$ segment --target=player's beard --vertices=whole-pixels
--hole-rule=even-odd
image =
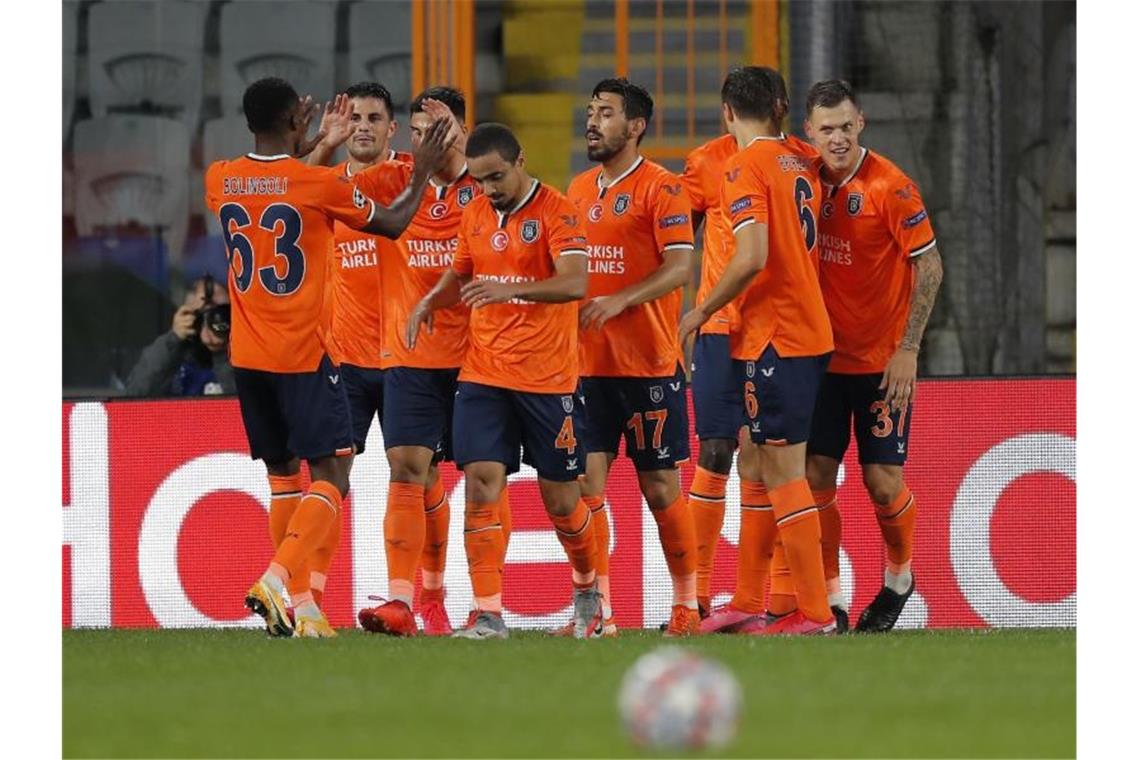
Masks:
[[[378,159],[382,152],[379,141],[374,143],[369,146],[364,146],[354,147],[351,140],[346,145],[347,152],[352,159],[360,163],[366,164],[370,164],[374,162]]]
[[[604,162],[609,160],[619,153],[624,147],[629,138],[628,133],[609,140],[603,134],[599,143],[593,146],[587,145],[587,156],[589,160],[596,162]]]

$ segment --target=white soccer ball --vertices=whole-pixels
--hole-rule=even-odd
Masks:
[[[662,647],[640,657],[625,673],[618,696],[618,705],[624,728],[633,742],[640,747],[651,749],[699,749],[724,747],[735,737],[742,703],[741,687],[732,673],[721,663],[680,647]]]

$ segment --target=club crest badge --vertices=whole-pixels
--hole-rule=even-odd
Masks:
[[[470,186],[460,187],[457,194],[457,202],[460,207],[465,207],[473,200],[474,194],[474,188]]]
[[[566,395],[561,397],[561,401],[562,407],[565,413],[569,414],[573,412],[574,404],[574,400],[572,395]]]
[[[524,220],[521,226],[520,234],[523,242],[530,244],[534,242],[539,238],[540,232],[540,225],[538,220]]]
[[[863,193],[852,193],[848,195],[847,202],[847,214],[852,217],[859,215],[863,207]]]
[[[624,193],[618,195],[615,200],[613,207],[613,213],[619,216],[625,213],[631,204],[632,199],[630,195]]]
[[[663,386],[650,386],[650,399],[655,404],[659,404],[664,398]]]

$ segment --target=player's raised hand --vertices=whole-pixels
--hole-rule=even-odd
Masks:
[[[431,173],[435,173],[442,167],[446,153],[454,142],[455,137],[449,136],[452,125],[452,121],[441,119],[433,122],[424,135],[423,139],[414,153],[414,161],[417,169]]]
[[[492,280],[473,280],[460,288],[461,302],[471,308],[477,308],[488,305],[506,303],[515,297],[514,286],[508,283],[503,283]]]
[[[690,336],[698,330],[709,318],[702,308],[698,306],[686,313],[680,321],[678,331],[679,340],[682,346],[686,344]]]
[[[425,325],[429,335],[432,331],[433,325],[433,311],[430,306],[429,298],[425,297],[417,303],[410,315],[406,326],[405,337],[406,344],[409,350],[414,350],[421,327]]]
[[[301,158],[309,154],[320,141],[322,136],[319,132],[314,138],[310,139],[303,136],[308,134],[309,125],[320,110],[320,105],[314,102],[311,96],[306,95],[301,101],[299,124],[302,134],[302,139],[294,157]]]
[[[579,313],[579,322],[581,327],[585,329],[601,329],[604,324],[624,311],[627,307],[626,299],[617,294],[606,296],[597,296],[585,302],[581,307]]]
[[[914,397],[917,372],[917,352],[899,347],[893,355],[885,368],[879,390],[886,390],[885,399],[892,412],[905,410]]]
[[[453,113],[447,104],[435,99],[427,98],[422,103],[423,110],[434,120],[445,119],[450,120],[452,124],[448,133],[448,138],[454,138],[453,147],[461,152],[465,150],[466,142],[466,131],[464,126]]]
[[[335,99],[326,103],[322,117],[318,127],[318,136],[327,145],[332,148],[339,147],[348,139],[352,132],[352,126],[351,119],[353,111],[351,100],[344,93],[335,95]]]

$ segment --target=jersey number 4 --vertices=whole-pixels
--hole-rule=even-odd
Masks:
[[[287,204],[277,203],[265,208],[258,222],[260,228],[274,234],[274,262],[256,269],[257,276],[265,290],[274,295],[285,296],[295,292],[300,286],[305,276],[305,257],[298,243],[302,230],[301,216],[295,208]],[[227,203],[220,208],[219,213],[228,262],[233,273],[237,289],[242,293],[249,291],[254,275],[254,250],[250,239],[240,231],[251,225],[251,216],[241,204]],[[284,276],[278,275],[277,256],[284,260]]]

